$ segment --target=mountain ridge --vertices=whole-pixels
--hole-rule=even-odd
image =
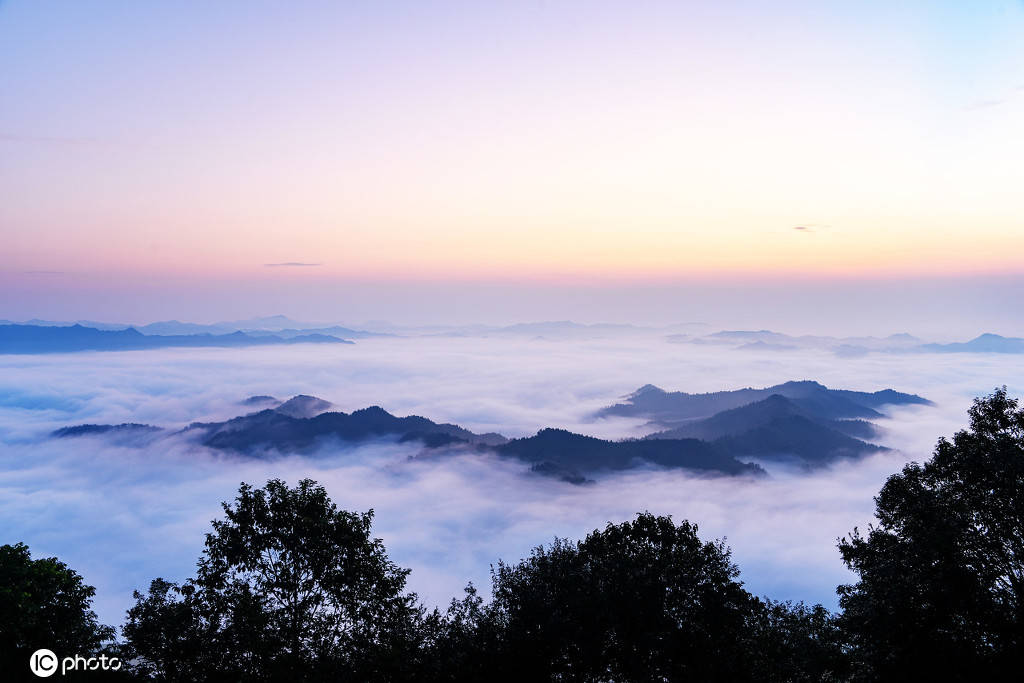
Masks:
[[[647,418],[654,423],[670,427],[687,420],[710,417],[716,413],[756,402],[775,394],[815,405],[820,417],[844,418],[883,417],[877,408],[889,404],[912,404],[931,405],[930,401],[922,397],[886,389],[874,392],[863,392],[831,389],[813,380],[786,381],[788,382],[759,389],[748,387],[740,389],[694,394],[679,391],[668,392],[652,384],[646,384],[625,397],[627,402],[614,404],[597,411],[593,416],[598,418],[611,416]]]
[[[397,417],[377,405],[350,412],[326,411],[307,417],[295,417],[275,408],[268,408],[219,422],[195,422],[174,433],[149,425],[79,425],[62,428],[50,433],[55,439],[128,432],[182,434],[204,447],[258,457],[276,453],[310,453],[334,439],[344,443],[360,443],[382,438],[401,443],[417,441],[427,450],[452,449],[479,453],[492,452],[503,457],[511,457],[530,465],[532,471],[576,484],[588,482],[587,476],[603,470],[621,471],[644,464],[711,474],[760,476],[766,474],[759,466],[741,462],[715,446],[696,439],[651,441],[634,440],[610,441],[552,428],[543,429],[533,436],[510,440],[497,433],[478,434],[454,424],[435,422],[420,416]],[[315,397],[299,395],[280,405],[299,399],[311,399],[319,405],[329,403]]]
[[[332,344],[352,344],[353,342],[332,336],[320,335],[307,335],[289,338],[274,336],[251,336],[239,331],[228,334],[202,334],[169,336],[144,334],[134,327],[118,330],[102,330],[77,324],[68,326],[13,325],[0,325],[0,354],[30,354],[99,351],[142,350],[160,348],[203,347],[231,347],[262,346],[278,344],[288,345],[303,343]]]

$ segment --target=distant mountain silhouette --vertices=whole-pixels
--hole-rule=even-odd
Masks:
[[[346,442],[357,442],[380,438],[390,438],[400,441],[418,440],[436,446],[454,443],[493,445],[504,443],[507,439],[497,434],[477,434],[456,425],[435,423],[420,416],[397,417],[377,406],[361,409],[349,414],[342,412],[324,412],[311,417],[295,417],[280,410],[286,405],[301,406],[331,404],[315,397],[299,396],[291,399],[278,408],[264,410],[218,423],[194,423],[184,431],[199,435],[200,443],[208,447],[254,454],[262,451],[301,452],[310,450],[330,439]],[[438,435],[449,438],[439,440]]]
[[[815,381],[791,381],[762,389],[747,388],[738,390],[699,394],[680,392],[667,392],[653,385],[645,385],[627,397],[627,402],[613,405],[598,411],[597,417],[618,416],[646,418],[655,423],[668,427],[675,427],[688,420],[709,417],[720,412],[759,401],[775,394],[791,399],[803,410],[820,418],[834,419],[853,418],[875,418],[883,415],[875,409],[887,404],[913,404],[930,405],[929,401],[919,396],[897,392],[889,389],[872,393],[829,389]]]
[[[807,418],[833,428],[842,428],[843,423],[852,422],[863,426],[862,431],[874,429],[871,424],[862,420],[852,421],[823,418],[813,410],[818,406],[812,402],[806,409],[798,400],[789,399],[779,394],[772,394],[768,398],[736,408],[722,411],[708,418],[687,421],[677,427],[650,435],[645,438],[697,438],[705,440],[712,440],[737,434],[758,427],[764,426],[776,420],[795,416]]]
[[[250,336],[276,336],[285,339],[313,335],[322,335],[348,339],[355,339],[393,335],[354,329],[332,324],[299,322],[282,315],[274,315],[265,317],[234,321],[225,321],[209,324],[190,323],[173,320],[155,322],[136,327],[144,334],[167,336],[202,334],[225,334],[240,331]]]
[[[647,436],[646,440],[697,438],[706,441],[733,458],[795,459],[811,467],[827,464],[838,458],[855,456],[888,449],[862,440],[879,437],[878,429],[868,420],[885,416],[876,409],[886,405],[931,405],[930,401],[919,396],[888,390],[865,392],[830,389],[814,381],[795,381],[761,389],[748,389],[702,394],[664,391],[652,385],[645,385],[628,397],[628,402],[614,405],[599,411],[598,416],[624,416],[645,418],[666,429]]]
[[[131,325],[120,323],[111,323],[87,320],[65,321],[54,321],[35,318],[34,319],[22,321],[0,320],[0,325],[26,325],[52,327],[69,327],[77,324],[86,327],[103,330],[123,330],[131,327]]]
[[[418,441],[428,448],[464,446],[493,451],[500,455],[514,457],[534,465],[535,471],[579,484],[589,474],[602,470],[624,470],[643,462],[659,466],[734,475],[763,473],[759,467],[742,463],[710,444],[694,439],[655,441],[608,441],[555,429],[545,429],[533,437],[509,440],[498,434],[476,434],[457,425],[436,423],[419,416],[397,417],[376,406],[350,413],[325,412],[310,418],[293,417],[280,410],[290,404],[309,405],[322,399],[299,395],[276,409],[265,410],[220,423],[192,424],[187,431],[201,433],[200,442],[208,447],[251,453],[270,451],[299,452],[310,450],[332,438],[345,442],[356,442],[379,438],[392,438],[400,442]]]
[[[835,420],[821,417],[813,411],[819,404],[813,403],[806,409],[801,403],[778,394],[773,394],[764,400],[721,412],[709,418],[687,422],[678,427],[650,435],[646,439],[664,439],[697,438],[712,442],[724,451],[736,457],[795,457],[810,465],[822,465],[840,457],[848,457],[886,449],[854,438],[851,433],[867,437],[874,436],[875,427],[864,420]]]
[[[114,425],[96,424],[86,424],[66,427],[58,429],[51,433],[51,437],[61,439],[80,437],[102,437],[106,443],[129,447],[142,447],[167,434],[166,430],[152,425],[135,423],[123,423]]]
[[[814,335],[795,336],[768,330],[725,330],[700,336],[670,335],[665,339],[672,343],[685,343],[699,345],[717,345],[743,351],[766,352],[783,352],[798,349],[811,349],[828,350],[842,357],[855,357],[877,352],[901,352],[910,350],[923,342],[919,339],[907,333],[897,333],[882,337],[863,336],[859,337],[838,337]]]
[[[810,467],[827,465],[840,458],[856,457],[872,452],[885,451],[889,449],[862,441],[839,432],[800,415],[793,415],[772,420],[764,424],[731,436],[724,436],[711,443],[736,457],[750,457],[772,459],[795,459]]]
[[[276,315],[265,316],[233,321],[223,321],[214,324],[219,326],[232,327],[240,330],[249,329],[279,329],[301,327],[324,327],[324,323],[318,323],[302,322],[294,320],[283,314],[274,314]]]
[[[152,434],[163,431],[161,428],[149,425],[136,423],[124,423],[116,425],[85,424],[61,428],[54,431],[51,436],[61,438],[103,434]]]
[[[271,405],[276,406],[282,403],[280,400],[272,396],[266,395],[255,395],[247,398],[240,402],[240,405],[251,406],[255,406],[259,405],[266,406]]]
[[[296,418],[310,418],[330,410],[333,406],[333,404],[325,400],[313,396],[303,395],[297,395],[274,408],[275,412]]]
[[[361,330],[338,326],[329,326],[327,327],[305,328],[288,328],[277,330],[242,329],[245,333],[251,336],[275,336],[288,339],[316,334],[331,336],[348,339],[361,339],[373,337],[394,337],[398,335]]]
[[[351,412],[323,412],[309,417],[293,416],[289,412],[310,410],[316,412],[330,403],[316,397],[301,395],[290,399],[276,408],[266,409],[221,422],[195,423],[178,432],[206,447],[254,456],[310,452],[331,442],[356,443],[382,439],[397,442],[416,442],[431,450],[454,447],[472,452],[491,452],[504,457],[512,457],[530,464],[534,472],[577,484],[587,482],[586,475],[605,470],[623,470],[645,464],[714,474],[737,475],[764,475],[761,467],[740,462],[718,446],[695,439],[608,441],[557,429],[544,429],[534,436],[510,441],[501,435],[493,433],[477,434],[454,424],[440,424],[419,416],[397,417],[377,406]],[[163,431],[147,425],[79,425],[56,430],[52,435],[59,438],[107,434],[142,435]],[[262,401],[273,397],[260,396],[255,398]]]
[[[749,343],[759,341],[767,343],[782,343],[792,341],[794,338],[788,335],[767,330],[747,331],[742,330],[738,331],[730,330],[726,330],[706,335],[707,339],[724,340]]]
[[[254,337],[241,332],[217,335],[205,334],[164,336],[160,335],[146,335],[133,328],[118,330],[101,330],[76,324],[69,326],[14,325],[0,325],[0,354],[28,354],[91,351],[135,350],[172,347],[238,347],[279,344],[316,343],[339,344],[351,342],[331,336],[319,335],[306,335],[286,339],[278,336],[266,336]]]
[[[784,344],[772,343],[759,340],[752,342],[746,343],[736,348],[742,350],[769,351],[785,351],[798,349],[799,347],[789,344]]]
[[[764,471],[759,466],[743,463],[711,444],[696,439],[608,441],[551,428],[542,430],[536,436],[512,440],[495,448],[499,454],[510,455],[534,464],[535,471],[554,473],[566,480],[580,480],[584,475],[603,470],[624,470],[634,467],[641,462],[665,467],[732,475],[763,475]]]
[[[947,353],[970,352],[1007,353],[1024,353],[1024,338],[1008,337],[990,333],[985,333],[967,342],[943,344],[925,344],[916,348],[925,351]]]
[[[350,444],[380,439],[400,443],[414,442],[443,453],[453,449],[472,452],[488,451],[528,463],[532,471],[578,484],[600,471],[618,471],[646,465],[723,475],[764,475],[763,469],[742,459],[796,459],[809,467],[820,466],[844,458],[887,449],[861,440],[876,436],[875,426],[863,419],[883,416],[874,408],[889,404],[931,404],[925,398],[888,389],[871,393],[830,389],[810,380],[765,388],[698,394],[664,391],[650,384],[640,388],[624,403],[607,408],[599,414],[645,417],[668,428],[643,439],[610,441],[557,429],[543,429],[534,436],[509,440],[497,433],[477,434],[458,425],[434,422],[421,416],[397,417],[377,405],[349,413],[334,411],[332,403],[314,396],[298,395],[282,402],[270,395],[250,396],[240,404],[263,409],[220,422],[193,423],[179,433],[206,447],[255,456],[311,452],[332,442]],[[146,435],[159,430],[147,425],[80,425],[55,431],[53,437],[69,437],[101,434]]]

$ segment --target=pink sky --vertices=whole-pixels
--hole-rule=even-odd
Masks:
[[[747,2],[551,3],[216,3],[38,2],[11,0],[0,5],[0,88],[8,105],[0,109],[0,286],[0,317],[95,314],[130,316],[229,317],[233,308],[257,309],[281,291],[324,297],[321,317],[349,317],[365,307],[331,308],[339,292],[355,289],[386,318],[426,311],[395,302],[425,292],[490,286],[500,309],[573,314],[578,289],[671,292],[746,288],[818,286],[855,292],[866,283],[917,281],[941,298],[952,277],[995,283],[1024,272],[1024,207],[1019,184],[1024,152],[1024,3],[990,0],[955,7],[932,2],[888,3]],[[492,316],[485,300],[449,317]],[[605,316],[619,318],[639,309],[627,304]]]

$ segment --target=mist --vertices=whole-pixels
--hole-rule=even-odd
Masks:
[[[353,346],[302,346],[241,349],[181,349],[36,356],[0,356],[0,518],[5,522],[1,543],[27,542],[36,557],[57,555],[97,588],[95,607],[102,621],[120,626],[134,590],[144,590],[156,576],[179,581],[191,576],[211,522],[243,481],[258,485],[275,476],[293,484],[305,476],[318,480],[342,509],[375,510],[374,534],[383,539],[394,562],[412,569],[409,584],[428,606],[445,606],[470,580],[487,592],[489,565],[500,558],[514,562],[558,535],[573,538],[646,510],[696,522],[704,539],[726,537],[749,590],[758,595],[836,605],[835,586],[851,579],[834,548],[837,538],[872,522],[873,497],[886,478],[908,461],[928,458],[937,438],[964,426],[971,399],[1005,383],[1014,396],[1023,390],[1024,356],[978,354],[877,354],[845,359],[824,351],[755,352],[668,342],[655,336],[582,341],[423,337],[366,339]],[[333,401],[344,412],[376,404],[398,415],[414,414],[515,438],[552,426],[611,439],[645,434],[641,420],[592,420],[591,413],[646,383],[691,392],[766,386],[793,379],[815,379],[831,387],[870,391],[889,387],[930,398],[936,406],[889,409],[880,443],[897,449],[809,474],[770,467],[766,480],[697,477],[680,471],[637,470],[600,476],[592,486],[575,486],[529,473],[524,464],[487,455],[420,456],[413,444],[369,443],[354,447],[326,445],[312,455],[253,458],[210,451],[172,434],[141,445],[102,437],[50,440],[49,431],[69,424],[139,422],[177,428],[198,420],[220,420],[246,412],[237,402],[252,394],[311,394]]]

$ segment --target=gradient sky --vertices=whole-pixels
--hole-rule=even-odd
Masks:
[[[898,300],[878,326],[893,328],[906,313],[934,307],[965,282],[977,307],[1024,284],[1024,7],[1020,0],[868,2],[428,2],[0,0],[0,317],[215,318],[281,312],[331,319],[383,317],[453,320],[556,317],[684,321],[720,304],[756,324],[765,297],[813,288],[834,304],[854,306],[866,289]],[[462,297],[455,308],[436,302],[453,291]],[[1005,316],[979,319],[978,325],[1019,322]]]

